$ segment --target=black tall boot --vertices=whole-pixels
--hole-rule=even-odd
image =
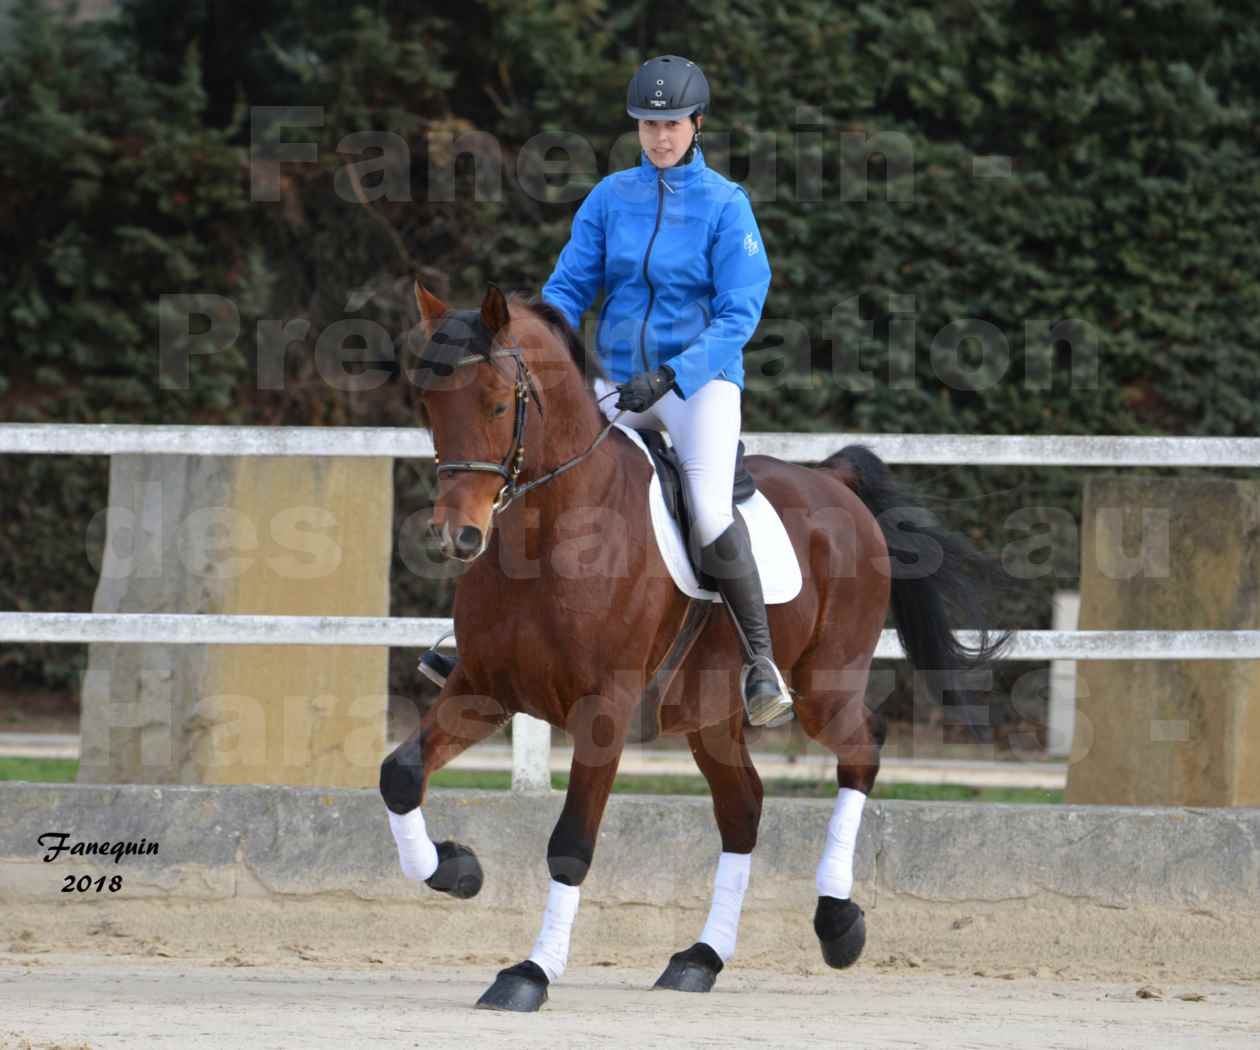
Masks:
[[[732,525],[711,543],[700,549],[700,568],[712,577],[741,634],[745,650],[750,662],[744,666],[741,676],[741,689],[748,723],[753,726],[764,726],[779,719],[792,710],[791,696],[774,662],[765,604],[758,570],[754,559],[747,527],[737,510]]]

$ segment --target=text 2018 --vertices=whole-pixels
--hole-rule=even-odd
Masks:
[[[77,878],[71,875],[67,875],[61,890],[64,893],[76,892],[85,893],[95,888],[95,892],[99,893],[107,888],[109,892],[118,892],[122,886],[122,875],[116,875],[112,877],[101,876],[93,880],[91,876],[85,875]]]

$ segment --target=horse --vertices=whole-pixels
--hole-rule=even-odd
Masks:
[[[647,505],[652,466],[627,435],[604,418],[590,384],[603,370],[555,307],[489,286],[478,309],[454,310],[416,281],[419,316],[406,369],[420,422],[432,431],[439,480],[428,537],[444,556],[467,563],[453,597],[458,660],[415,732],[382,761],[380,786],[405,876],[460,899],[478,892],[484,875],[473,851],[462,843],[429,841],[421,810],[430,776],[520,712],[567,730],[573,738],[572,768],[564,806],[547,846],[550,892],[538,941],[528,960],[501,971],[476,1005],[531,1013],[541,1007],[566,964],[581,885],[592,863],[599,825],[647,682],[675,641],[691,601],[670,578],[654,540]],[[836,756],[837,800],[820,861],[814,928],[827,964],[845,969],[860,957],[866,937],[863,909],[851,899],[853,855],[863,803],[876,783],[886,730],[881,716],[864,704],[869,668],[890,604],[903,648],[937,693],[961,688],[962,676],[988,667],[1006,640],[983,625],[979,581],[966,570],[988,564],[967,540],[945,529],[871,450],[855,444],[810,467],[754,454],[745,465],[786,525],[804,580],[795,599],[768,608],[775,655],[795,697],[794,713],[805,733]],[[708,922],[696,944],[673,955],[656,988],[707,992],[731,955],[761,815],[763,788],[749,754],[738,681],[743,651],[730,617],[710,616],[662,693],[658,729],[665,735],[683,735],[711,792],[722,847]],[[966,648],[953,634],[951,619],[963,613],[981,630],[979,646]]]

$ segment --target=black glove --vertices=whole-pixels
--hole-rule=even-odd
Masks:
[[[644,412],[668,392],[675,379],[675,373],[670,366],[664,365],[653,372],[644,372],[637,375],[627,382],[618,386],[619,396],[615,407],[619,410],[628,410],[634,412]]]

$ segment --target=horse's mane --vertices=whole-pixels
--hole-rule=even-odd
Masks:
[[[561,337],[573,361],[589,388],[594,377],[609,378],[597,356],[588,353],[587,348],[578,334],[568,323],[563,314],[554,306],[539,296],[527,298],[522,294],[514,292],[510,297],[510,301],[519,303],[550,327]]]
[[[480,354],[489,362],[492,346],[477,309],[450,312],[442,320],[460,324],[459,334],[462,338],[443,337],[442,328],[418,349],[414,349],[414,342],[421,342],[420,325],[413,330],[412,345],[408,352],[413,364],[409,375],[418,376],[423,370],[431,370],[439,375],[449,374],[450,362],[469,352]],[[548,327],[561,339],[590,396],[588,401],[601,427],[605,421],[602,411],[595,400],[592,384],[596,377],[607,380],[608,376],[597,356],[589,353],[581,338],[558,309],[538,296],[528,297],[522,292],[511,292],[508,296],[509,304],[515,303]],[[412,405],[423,422],[426,416],[421,399],[413,398]],[[414,378],[414,385],[423,387],[423,379]]]

